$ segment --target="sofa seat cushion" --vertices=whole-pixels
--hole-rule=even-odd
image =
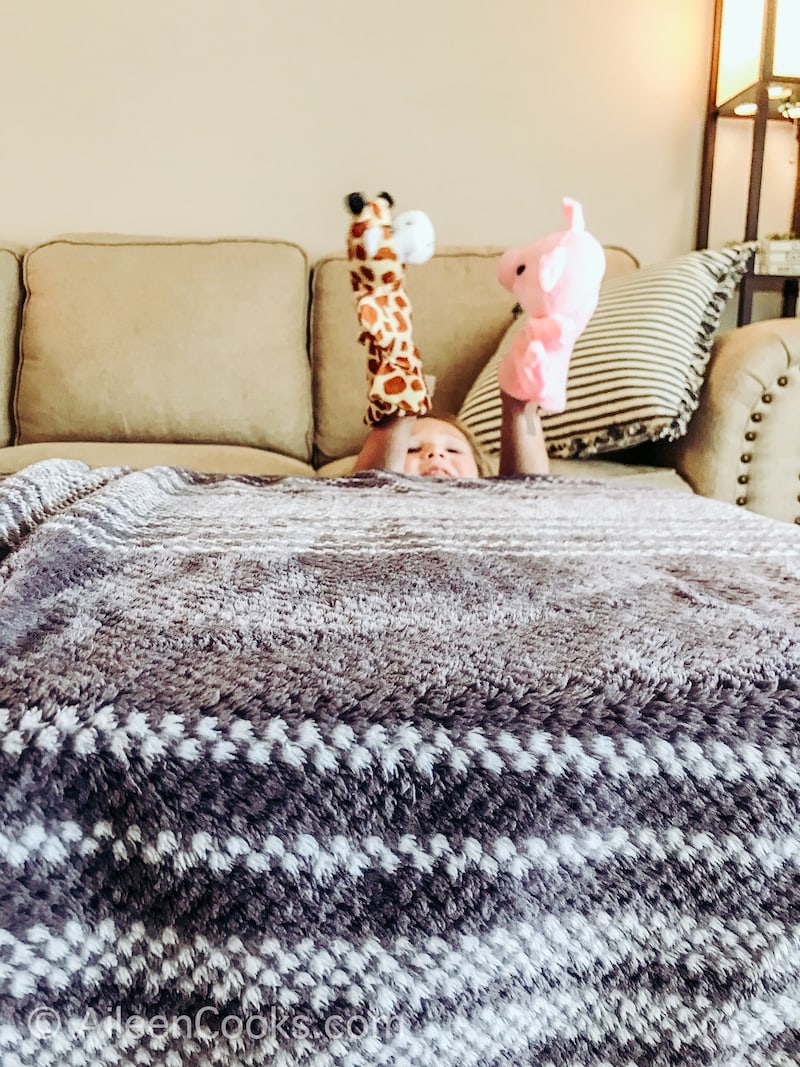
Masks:
[[[683,492],[691,493],[692,489],[682,477],[673,468],[633,464],[609,460],[590,458],[562,460],[551,458],[550,465],[551,474],[562,477],[586,478],[602,480],[615,479],[628,479],[631,484],[646,485],[677,490]]]
[[[314,471],[309,464],[276,452],[243,446],[195,444],[194,445],[120,442],[47,442],[0,448],[0,475],[13,473],[33,463],[48,459],[58,458],[83,461],[92,467],[125,466],[137,469],[165,465],[185,467],[202,473],[239,474],[262,476],[312,475]]]
[[[23,315],[15,402],[16,444],[50,441],[105,441],[203,443],[256,446],[309,461],[312,441],[311,383],[306,344],[309,265],[302,249],[288,242],[242,239],[184,240],[99,236],[62,238],[36,247],[24,256],[23,276],[27,294]]]
[[[550,460],[550,474],[562,477],[583,478],[603,480],[623,478],[627,479],[633,484],[642,484],[670,488],[684,492],[692,492],[691,488],[674,469],[624,463],[611,460],[589,459],[575,459],[571,460]],[[348,475],[352,472],[357,456],[351,455],[328,463],[320,467],[316,472],[318,476],[329,477],[340,477]]]

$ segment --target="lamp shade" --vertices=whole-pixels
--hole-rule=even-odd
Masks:
[[[718,106],[737,97],[759,80],[764,6],[762,0],[724,0],[723,8],[716,101]]]
[[[758,88],[766,83],[770,86],[770,103],[775,103],[790,95],[800,82],[800,0],[723,0],[717,73],[716,103],[723,113],[748,114],[746,110],[735,110],[757,102]],[[783,81],[791,83],[784,92]]]
[[[773,78],[779,80],[786,78],[800,78],[800,0],[779,0],[777,10],[776,30],[772,74]]]

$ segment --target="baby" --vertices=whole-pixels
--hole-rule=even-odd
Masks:
[[[412,309],[404,283],[406,263],[423,264],[432,256],[435,242],[432,224],[424,212],[414,211],[392,216],[393,198],[383,191],[372,200],[353,192],[345,199],[351,215],[348,237],[350,276],[361,332],[358,340],[366,347],[368,380],[366,421],[371,427],[355,465],[355,470],[379,469],[410,473],[428,477],[477,477],[490,471],[477,443],[457,420],[432,416],[429,386],[412,333]],[[548,458],[538,414],[538,401],[513,397],[514,392],[531,397],[530,389],[516,390],[509,386],[509,392],[503,391],[499,474],[535,474],[548,472]]]
[[[391,415],[372,427],[357,458],[354,470],[383,469],[440,478],[457,477],[465,478],[485,476],[491,473],[491,465],[468,429],[451,416],[437,416]],[[520,401],[501,392],[502,404],[501,442],[499,474],[541,474],[549,471],[548,455],[536,403]]]

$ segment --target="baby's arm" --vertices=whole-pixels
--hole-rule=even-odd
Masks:
[[[502,411],[500,459],[499,470],[500,475],[515,474],[544,474],[549,472],[549,459],[536,402],[532,401],[527,402],[516,399],[501,391]]]
[[[404,471],[410,441],[416,422],[415,415],[390,415],[372,427],[365,440],[354,466],[354,471],[371,470]]]

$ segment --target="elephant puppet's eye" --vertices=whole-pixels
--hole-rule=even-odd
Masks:
[[[523,274],[524,273],[526,268],[525,264],[520,264],[516,269],[516,273],[518,276]]]

